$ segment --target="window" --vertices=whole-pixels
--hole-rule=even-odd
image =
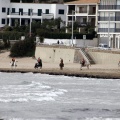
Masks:
[[[58,14],[64,14],[64,10],[60,9],[59,8]]]
[[[21,12],[21,15],[23,15],[23,9],[21,7],[19,10],[19,16]]]
[[[28,9],[28,14],[29,16],[33,14],[33,9]]]
[[[7,10],[7,15],[9,15],[10,9],[9,7]]]
[[[15,8],[12,8],[12,13],[15,13]]]
[[[46,14],[49,14],[49,9],[46,9]]]
[[[5,24],[5,19],[2,19],[2,24]]]
[[[38,9],[38,16],[41,16],[42,10],[43,9]]]
[[[6,12],[6,8],[2,8],[2,12]]]

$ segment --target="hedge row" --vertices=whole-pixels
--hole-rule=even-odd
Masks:
[[[9,40],[7,39],[12,40],[19,40],[21,37],[22,36],[25,34],[21,32],[10,32],[6,31],[8,32],[0,32],[0,39],[2,39]]]
[[[50,32],[50,33],[42,31],[39,32],[38,30],[37,34],[38,36],[46,38],[55,39],[71,39],[72,34],[70,33],[54,33]],[[0,39],[3,39],[8,40],[6,39],[13,40],[19,40],[21,37],[22,35],[23,37],[24,33],[18,32],[0,32]],[[83,35],[86,35],[86,39],[93,39],[95,36],[95,34],[84,34],[74,33],[73,36],[73,38],[79,39],[83,39]]]
[[[71,39],[72,34],[70,33],[53,33],[43,32],[45,33],[41,32],[37,32],[38,35],[44,37],[44,38],[57,39]],[[83,35],[86,35],[86,39],[93,39],[95,36],[95,34],[86,34],[74,33],[73,36],[73,38],[79,39],[83,39]]]

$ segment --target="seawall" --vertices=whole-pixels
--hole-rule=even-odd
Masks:
[[[66,63],[73,63],[74,61],[75,50],[74,47],[62,46],[63,45],[49,46],[45,45],[47,46],[44,45],[44,46],[41,45],[36,47],[36,51],[35,54],[36,58],[40,57],[44,62],[59,63],[60,62],[60,58],[63,58],[65,64]]]

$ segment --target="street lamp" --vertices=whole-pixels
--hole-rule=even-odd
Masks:
[[[11,8],[9,8],[9,26],[11,26]]]
[[[110,48],[110,38],[109,40],[110,36],[110,22],[111,18],[110,20],[110,14],[113,14],[109,12],[109,16],[108,29],[108,36],[109,46]]]
[[[75,12],[75,11],[72,10],[72,46],[73,44],[73,16]]]
[[[30,8],[30,28],[29,33],[31,38],[31,29],[32,17],[32,13],[33,11],[32,10],[34,9]]]
[[[21,25],[21,11],[20,13],[20,27]]]

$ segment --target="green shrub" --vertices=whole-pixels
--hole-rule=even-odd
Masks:
[[[40,42],[43,43],[44,41],[44,37],[40,37]]]
[[[34,38],[29,38],[23,41],[19,41],[14,44],[11,48],[10,51],[10,56],[13,57],[21,57],[30,56],[34,56],[35,48],[35,43],[33,39]]]

